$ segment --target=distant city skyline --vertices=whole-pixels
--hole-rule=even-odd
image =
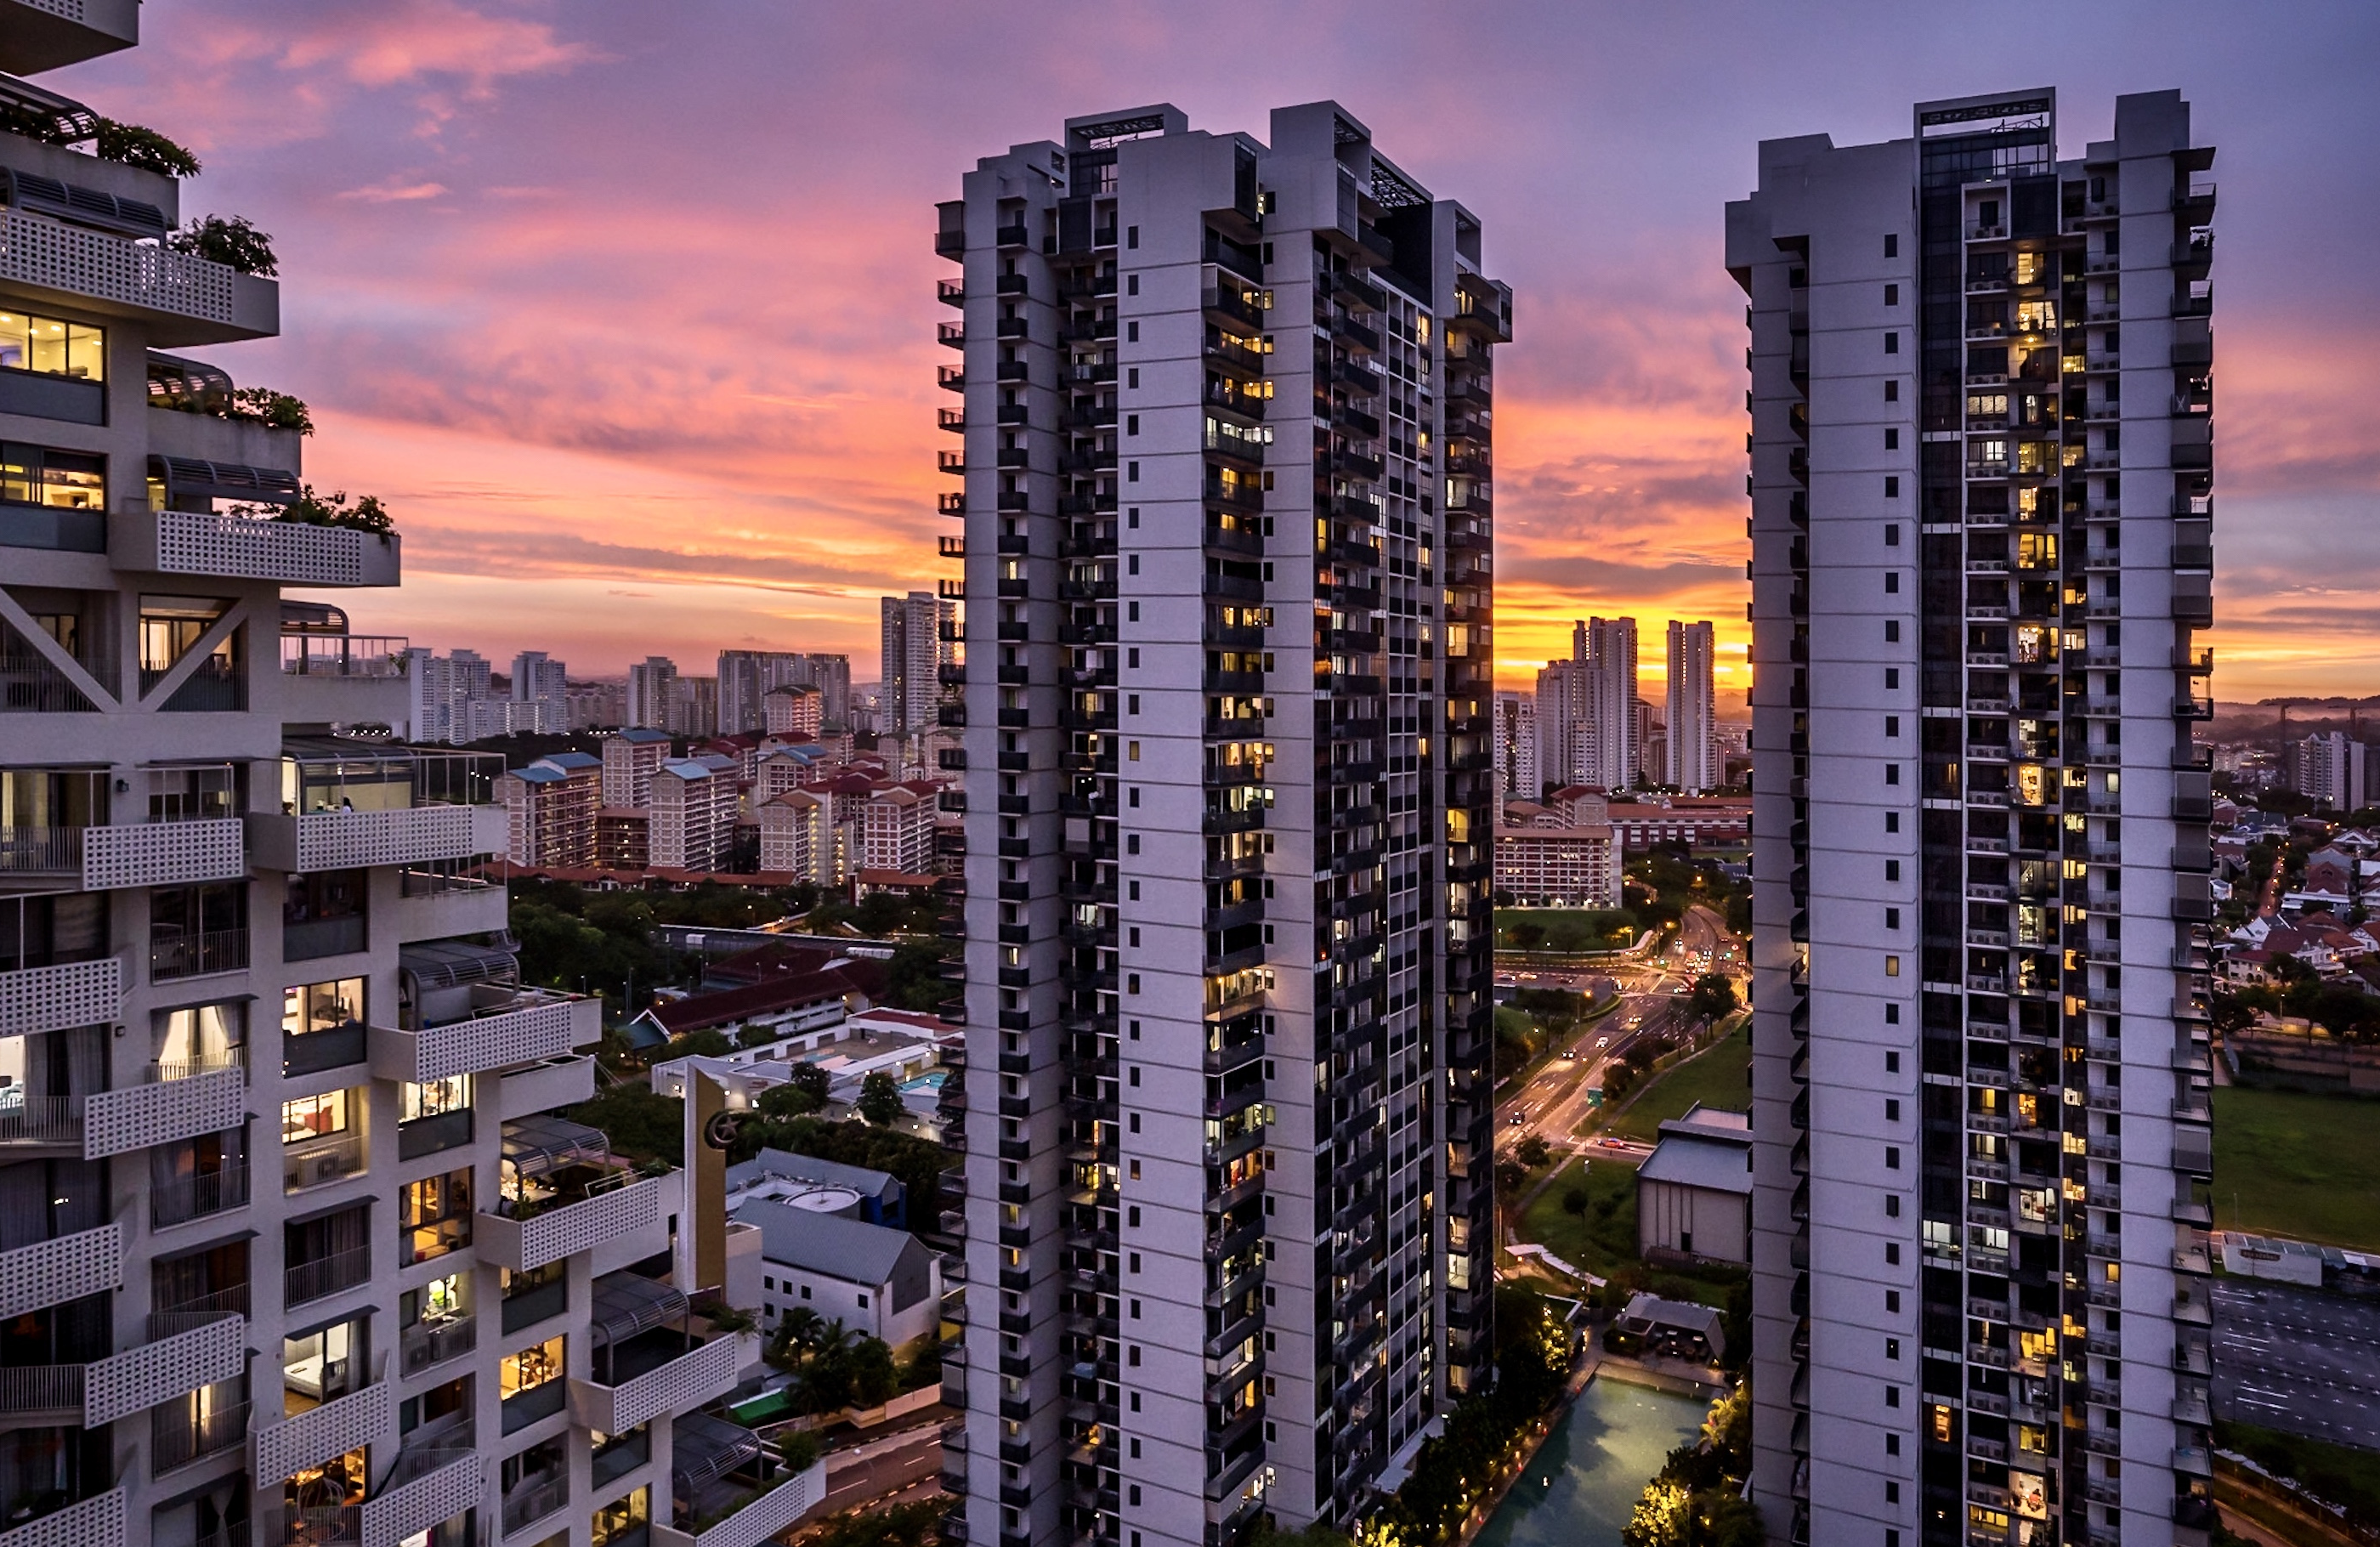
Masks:
[[[259,0],[228,16],[188,6],[151,6],[141,50],[61,71],[56,83],[112,116],[185,123],[208,172],[192,191],[205,208],[246,214],[281,239],[293,336],[225,359],[241,383],[297,393],[312,407],[310,480],[387,499],[405,538],[405,593],[358,601],[357,627],[504,661],[531,647],[606,676],[650,652],[706,661],[723,649],[838,651],[872,676],[880,596],[910,590],[953,524],[935,515],[937,262],[917,212],[945,193],[950,165],[1040,133],[1050,100],[1179,101],[1202,122],[1251,122],[1273,103],[1339,95],[1507,236],[1502,272],[1530,301],[1500,391],[1496,668],[1501,686],[1522,688],[1584,615],[1715,620],[1722,696],[1744,676],[1742,306],[1721,270],[1709,210],[1752,184],[1757,139],[1825,129],[1845,143],[1903,132],[1908,102],[1997,85],[1963,17],[1847,6],[1816,17],[1715,5],[1686,28],[1669,11],[1597,6],[1500,12],[1465,87],[1430,69],[1439,18],[1413,7],[1234,8],[1075,30],[1055,53],[998,14],[886,5],[835,15],[756,11],[722,49],[713,12],[590,3],[552,9]],[[2380,384],[2380,332],[2355,261],[2380,213],[2380,172],[2362,116],[2380,13],[2344,6],[2292,6],[2286,26],[2247,8],[2107,4],[2066,18],[2070,91],[2098,101],[2153,80],[2183,88],[2246,195],[2226,206],[2222,490],[2227,551],[2215,691],[2224,700],[2379,687],[2367,597],[2380,575],[2379,469],[2364,408]],[[636,189],[638,237],[622,240],[618,187]]]

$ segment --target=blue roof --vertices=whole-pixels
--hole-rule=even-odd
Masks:
[[[583,752],[572,750],[556,753],[540,761],[565,770],[590,769],[601,769],[601,760],[596,756]]]
[[[569,776],[567,773],[541,761],[514,771],[514,775],[524,782],[534,784],[566,782]]]
[[[715,770],[700,761],[681,759],[663,762],[661,770],[686,779],[712,777]]]
[[[666,742],[672,739],[668,733],[648,727],[638,727],[621,731],[618,735],[619,739],[631,743],[647,744],[657,742]]]

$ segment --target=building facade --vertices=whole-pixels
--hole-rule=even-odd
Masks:
[[[649,863],[653,867],[700,871],[723,871],[732,849],[739,796],[734,776],[691,759],[665,762],[653,774],[648,806]]]
[[[1637,627],[1635,619],[1593,617],[1573,633],[1585,646],[1582,690],[1572,711],[1579,725],[1580,755],[1574,775],[1579,782],[1615,793],[1635,787],[1642,780],[1641,761],[1648,709],[1641,715],[1637,689]]]
[[[2369,762],[2366,746],[2340,731],[2304,737],[2290,749],[2293,757],[2292,786],[2297,792],[2343,813],[2368,803]]]
[[[1673,619],[1668,624],[1667,700],[1664,782],[1688,795],[1698,795],[1719,786],[1722,781],[1715,711],[1715,633],[1708,620],[1690,623]]]
[[[1727,209],[1728,265],[1750,297],[1755,679],[1755,1490],[1776,1541],[2203,1543],[2208,1540],[2207,1032],[2197,921],[2208,918],[2208,766],[2191,727],[2211,709],[2193,631],[2210,624],[2211,350],[2206,281],[2214,196],[2177,92],[2119,97],[2113,136],[2060,158],[2053,92],[2040,91],[1919,104],[1911,139],[1839,149],[1822,135],[1764,143],[1758,191]]]
[[[674,742],[666,731],[632,727],[602,742],[601,791],[602,806],[619,808],[640,808],[650,803],[652,776],[671,759]]]
[[[1197,131],[1171,105],[1069,121],[1060,136],[982,159],[942,211],[936,249],[959,265],[942,288],[963,450],[946,454],[965,566],[966,1060],[959,1124],[966,1143],[966,1419],[946,1465],[965,1479],[968,1540],[1050,1546],[1092,1538],[1129,1547],[1244,1541],[1260,1520],[1352,1522],[1390,1459],[1488,1370],[1490,1235],[1488,840],[1496,782],[1488,651],[1491,347],[1509,336],[1510,291],[1481,274],[1478,221],[1399,172],[1345,109],[1325,102],[1274,112],[1268,138]]]
[[[1509,798],[1535,798],[1541,794],[1539,737],[1535,700],[1530,694],[1499,690],[1493,700],[1493,736],[1496,754],[1499,795]]]
[[[331,729],[408,719],[407,687],[384,642],[325,626],[334,609],[282,603],[284,587],[384,594],[401,577],[400,537],[225,509],[287,505],[302,485],[298,434],[221,414],[232,384],[215,352],[278,332],[279,284],[160,243],[182,214],[175,179],[97,155],[98,114],[21,78],[135,45],[141,6],[0,3],[0,63],[17,108],[44,116],[43,135],[0,132],[0,164],[10,176],[0,311],[42,329],[43,347],[0,360],[0,427],[12,469],[0,512],[0,1064],[13,1078],[0,1147],[0,1308],[9,1328],[0,1539],[11,1547],[347,1542],[466,1547],[506,1535],[590,1547],[672,1526],[672,1474],[704,1459],[674,1441],[680,1414],[734,1383],[736,1348],[687,1327],[683,1296],[627,1266],[668,1252],[677,1176],[639,1175],[553,1110],[591,1095],[600,1003],[522,986],[508,938],[505,890],[470,873],[507,842],[492,759]],[[638,1385],[623,1361],[634,1335],[675,1371]]]
[[[909,736],[935,725],[941,698],[940,666],[955,659],[954,640],[945,637],[955,627],[956,603],[924,591],[914,591],[904,596],[880,599],[881,675],[878,734],[889,737]]]
[[[676,698],[674,685],[678,673],[674,663],[665,657],[650,657],[629,667],[626,685],[625,723],[628,727],[671,731]]]

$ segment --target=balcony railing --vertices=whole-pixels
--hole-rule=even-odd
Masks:
[[[481,1502],[485,1469],[477,1452],[469,1448],[422,1448],[402,1452],[389,1480],[381,1492],[359,1506],[360,1547],[395,1547],[464,1512],[477,1508]]]
[[[283,1166],[285,1192],[294,1193],[342,1180],[363,1171],[367,1163],[366,1141],[360,1132],[345,1132],[290,1145],[284,1150]]]
[[[72,679],[45,657],[29,652],[0,652],[0,712],[47,713],[91,713],[97,707]]]
[[[316,1466],[383,1437],[395,1424],[394,1383],[385,1380],[256,1430],[250,1460],[254,1477],[287,1478],[302,1468]]]
[[[283,1037],[284,1078],[294,1078],[364,1062],[368,1055],[368,1032],[362,1022],[352,1022],[340,1026]]]
[[[116,1020],[121,1008],[123,972],[119,957],[105,956],[91,960],[0,971],[0,1037],[19,1036],[42,1031],[103,1024]]]
[[[292,633],[280,636],[281,668],[284,674],[295,676],[374,678],[403,678],[407,674],[409,640],[400,637]]]
[[[227,1163],[218,1171],[176,1179],[163,1185],[152,1185],[150,1193],[152,1228],[163,1229],[244,1207],[249,1202],[249,1171],[246,1161]]]
[[[29,1096],[18,1086],[0,1090],[0,1145],[79,1145],[83,1142],[86,1096]]]
[[[328,810],[298,813],[251,813],[247,819],[258,865],[294,873],[383,866],[401,866],[502,851],[507,844],[504,810],[482,804],[425,804],[394,810]]]
[[[245,1401],[231,1406],[215,1407],[195,1419],[179,1410],[164,1407],[156,1408],[152,1420],[152,1467],[160,1475],[244,1443],[252,1406]]]
[[[250,959],[250,932],[246,928],[152,937],[150,947],[150,974],[152,981],[167,981],[185,978],[246,970]]]
[[[128,1538],[127,1492],[121,1485],[80,1501],[43,1510],[43,1504],[36,1502],[32,1517],[0,1533],[0,1547],[125,1547]]]
[[[471,1352],[477,1345],[477,1318],[462,1317],[433,1322],[424,1322],[404,1329],[399,1342],[403,1373],[409,1377],[433,1366]]]
[[[91,1095],[85,1102],[86,1157],[95,1159],[238,1127],[246,1121],[247,1076],[243,1063],[227,1056],[200,1066],[180,1062],[169,1067],[152,1066],[150,1080]]]
[[[80,870],[85,891],[176,885],[244,878],[248,871],[240,820],[235,816],[195,820],[94,826],[84,830]]]
[[[735,1384],[737,1370],[736,1339],[722,1335],[706,1343],[696,1344],[675,1357],[620,1380],[617,1385],[595,1379],[570,1381],[571,1406],[577,1422],[604,1433],[618,1433],[662,1415],[686,1412],[726,1395]]]
[[[503,1530],[508,1536],[555,1513],[567,1504],[569,1495],[567,1475],[554,1475],[540,1480],[528,1481],[504,1496],[502,1508]]]
[[[589,1250],[651,1226],[660,1220],[662,1183],[658,1178],[638,1178],[632,1170],[607,1169],[597,1179],[543,1198],[499,1200],[499,1212],[478,1214],[475,1239],[480,1259],[516,1272],[540,1267],[576,1252]]]
[[[220,514],[164,510],[118,512],[109,521],[109,558],[116,569],[259,580],[318,587],[393,587],[400,583],[401,544],[397,535]]]
[[[367,1282],[371,1277],[370,1261],[371,1254],[370,1247],[362,1245],[290,1266],[285,1270],[285,1305],[292,1307],[315,1300]]]

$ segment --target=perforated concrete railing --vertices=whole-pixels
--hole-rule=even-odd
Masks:
[[[97,1361],[88,1366],[85,1389],[85,1426],[97,1428],[211,1384],[237,1378],[245,1368],[247,1322],[243,1316],[232,1315]]]
[[[220,262],[11,210],[0,215],[0,278],[227,325],[235,323],[236,271]]]
[[[302,1468],[315,1466],[370,1442],[384,1438],[394,1418],[394,1386],[382,1380],[363,1390],[317,1407],[285,1421],[259,1429],[252,1437],[252,1476],[286,1478]]]
[[[531,1063],[571,1053],[577,1034],[577,1023],[592,1018],[600,1035],[600,1008],[588,1015],[589,1002],[559,1001],[423,1029],[415,1035],[415,1071],[409,1078],[418,1083]]]
[[[79,23],[83,21],[85,13],[83,0],[20,0],[35,8]]]
[[[366,579],[367,544],[380,542],[377,536],[352,530],[203,513],[164,511],[155,513],[158,570],[164,573],[203,575],[333,586],[358,586]]]
[[[0,973],[0,1038],[90,1026],[114,1021],[120,1012],[123,973],[119,958],[106,957],[98,960]]]
[[[127,1541],[127,1490],[119,1487],[0,1534],[0,1547],[123,1547]]]
[[[434,805],[395,810],[315,812],[297,817],[297,869],[304,872],[404,864],[468,856],[473,849],[472,809],[464,806]]]
[[[10,1318],[120,1287],[124,1280],[122,1226],[113,1224],[0,1253],[0,1318]]]
[[[618,1386],[605,1386],[592,1381],[573,1383],[574,1416],[579,1422],[607,1433],[624,1432],[660,1415],[685,1413],[727,1393],[736,1383],[736,1339],[724,1335]]]
[[[246,1121],[246,1070],[235,1066],[180,1079],[132,1086],[89,1096],[84,1106],[84,1158],[92,1160],[241,1127]]]
[[[87,828],[83,834],[83,888],[91,891],[180,884],[240,878],[246,871],[244,823],[237,817],[200,821],[118,824]]]
[[[481,1504],[484,1471],[478,1454],[467,1452],[443,1466],[366,1502],[360,1509],[361,1547],[393,1547]]]
[[[653,1225],[660,1218],[661,1182],[656,1178],[647,1178],[589,1199],[540,1213],[522,1223],[501,1218],[492,1222],[497,1227],[518,1231],[520,1271],[532,1270]]]
[[[656,1547],[755,1547],[772,1539],[825,1499],[825,1463],[822,1459],[717,1524],[697,1534],[688,1534],[656,1522],[651,1532]]]

